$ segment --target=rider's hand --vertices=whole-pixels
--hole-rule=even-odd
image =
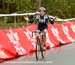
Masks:
[[[55,16],[54,19],[57,19],[58,17],[59,16]]]
[[[24,16],[24,19],[27,21],[29,21],[29,17],[28,16]]]

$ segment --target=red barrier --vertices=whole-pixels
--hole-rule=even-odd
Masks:
[[[31,25],[33,26],[29,26],[25,28],[22,28],[10,30],[0,30],[0,61],[2,61],[6,59],[9,59],[14,58],[20,55],[25,55],[35,51],[35,44],[36,46],[35,42],[36,44],[35,33],[32,38],[32,31],[33,31],[37,30],[37,26],[35,25]],[[57,47],[55,46],[60,46],[60,44],[67,44],[75,41],[75,23],[73,22],[70,22],[62,24],[57,24],[51,25],[51,23],[48,27],[48,30],[46,43],[46,47],[48,48]]]

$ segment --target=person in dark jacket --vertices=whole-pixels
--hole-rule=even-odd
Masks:
[[[48,26],[48,22],[49,22],[53,25],[56,18],[55,16],[54,18],[49,16],[49,15],[46,14],[46,8],[42,7],[40,7],[39,10],[39,14],[35,15],[33,19],[31,21],[28,17],[24,17],[25,20],[31,23],[35,22],[38,23],[38,29],[36,30],[43,32],[41,31],[47,32]],[[39,35],[40,34],[37,34],[37,38]],[[44,44],[44,46],[45,46],[45,45]]]

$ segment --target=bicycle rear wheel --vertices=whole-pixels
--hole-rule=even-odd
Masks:
[[[44,51],[43,46],[40,42],[40,50],[42,58],[43,60],[44,58]]]
[[[41,55],[43,60],[44,58],[44,52],[42,44],[41,43],[39,39],[36,45],[36,60],[40,59],[39,58],[39,55]]]
[[[36,50],[35,54],[36,56],[36,60],[38,60],[38,43],[36,43]]]

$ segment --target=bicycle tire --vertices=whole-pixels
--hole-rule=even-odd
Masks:
[[[44,59],[44,53],[42,45],[40,41],[40,39],[38,39],[38,41],[36,45],[36,60],[40,59],[38,57],[38,48],[40,53],[41,52],[42,59]]]
[[[40,59],[38,57],[38,51],[40,51],[40,45],[39,47],[40,41],[41,40],[37,37],[36,49],[36,60]]]
[[[44,52],[41,42],[40,45],[40,50],[42,58],[43,60],[44,58]]]
[[[36,50],[35,54],[36,56],[36,60],[38,60],[38,44],[36,42]]]

